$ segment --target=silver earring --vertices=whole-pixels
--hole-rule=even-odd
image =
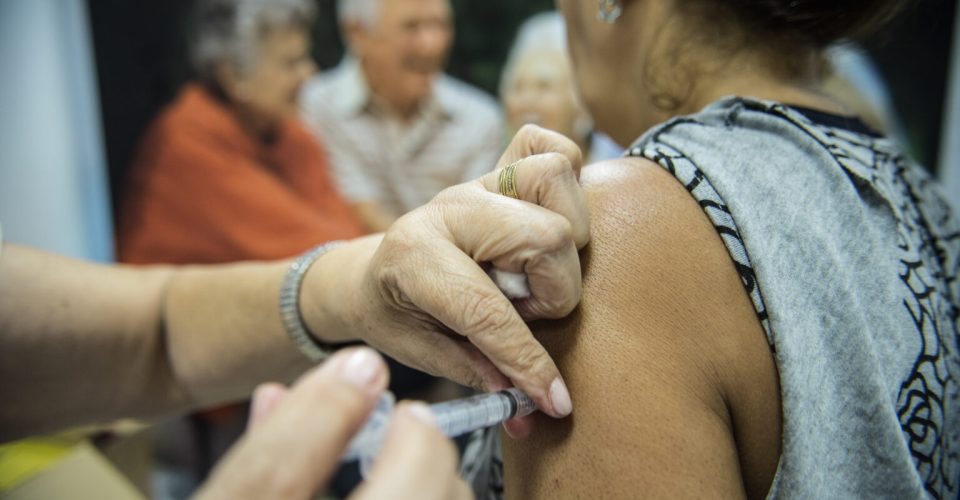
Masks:
[[[622,13],[623,6],[620,0],[599,0],[598,5],[597,20],[610,24],[615,23]]]

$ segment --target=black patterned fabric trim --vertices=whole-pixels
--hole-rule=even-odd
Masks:
[[[691,159],[667,145],[654,141],[646,147],[636,147],[629,150],[626,155],[646,158],[660,165],[677,178],[691,194],[711,221],[726,246],[743,285],[749,296],[766,336],[770,349],[774,350],[774,343],[767,311],[762,294],[742,238],[729,208],[706,176]]]

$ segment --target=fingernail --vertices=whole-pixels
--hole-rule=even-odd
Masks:
[[[263,418],[266,414],[269,407],[268,394],[270,390],[267,385],[259,385],[253,393],[247,427],[249,429]]]
[[[273,383],[266,383],[258,386],[253,393],[248,422],[248,429],[257,424],[270,414],[279,404],[286,395],[286,389],[281,385]]]
[[[429,406],[421,402],[409,402],[404,405],[403,409],[410,415],[424,423],[436,427],[437,423],[435,417],[429,407]]]
[[[254,420],[263,416],[269,407],[271,387],[265,384],[260,384],[255,390],[252,397],[250,412],[250,421]]]
[[[550,400],[555,412],[561,416],[568,416],[572,411],[572,404],[569,391],[560,377],[554,379],[550,386],[549,393]]]
[[[337,366],[334,367],[334,374],[343,381],[352,385],[362,390],[367,390],[374,387],[383,369],[382,362],[378,354],[368,348],[359,348],[347,355],[346,359],[338,360]]]

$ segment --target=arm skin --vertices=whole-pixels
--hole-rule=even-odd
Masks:
[[[585,167],[580,178],[588,195],[592,243],[585,254],[583,299],[579,310],[566,319],[542,323],[533,330],[557,362],[570,388],[576,410],[570,418],[559,421],[537,420],[536,431],[525,441],[504,440],[505,493],[511,498],[689,498],[756,498],[765,496],[775,472],[780,452],[780,399],[776,367],[757,317],[721,240],[698,204],[670,174],[648,160],[623,159]]]
[[[290,380],[310,366],[282,331],[277,307],[264,307],[277,302],[276,296],[287,264],[242,264],[190,269],[109,267],[87,263],[7,244],[0,261],[0,391],[5,397],[0,414],[0,441],[78,424],[102,422],[120,416],[149,417],[248,396],[257,382],[270,379]]]

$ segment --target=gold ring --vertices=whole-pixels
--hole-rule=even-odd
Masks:
[[[499,175],[499,191],[501,195],[511,197],[517,199],[521,199],[517,191],[516,180],[516,172],[517,166],[524,160],[520,158],[520,160],[513,162],[502,170]]]

